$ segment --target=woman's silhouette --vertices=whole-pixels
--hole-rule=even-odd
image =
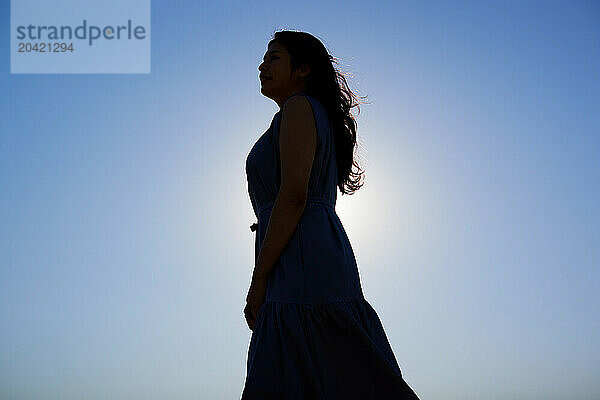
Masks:
[[[276,102],[280,108],[267,130],[255,143],[246,160],[248,191],[257,220],[250,228],[256,232],[255,249],[255,265],[244,314],[252,333],[247,360],[247,373],[241,400],[260,399],[328,399],[419,399],[404,380],[377,313],[364,298],[353,249],[335,209],[338,186],[342,194],[351,194],[361,187],[362,172],[353,157],[356,143],[356,122],[349,110],[359,105],[344,77],[333,65],[336,61],[317,38],[307,33],[292,31],[276,31],[259,68],[262,94]]]

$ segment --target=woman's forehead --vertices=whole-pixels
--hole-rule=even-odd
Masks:
[[[277,45],[270,45],[263,58],[264,59],[265,59],[272,54],[284,55],[288,53],[284,47],[277,44]]]
[[[276,41],[275,41],[268,45],[268,50],[278,50],[284,52],[285,52],[285,47],[278,42]]]

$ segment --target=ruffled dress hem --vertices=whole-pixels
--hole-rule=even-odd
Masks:
[[[312,400],[353,399],[419,399],[404,380],[378,315],[366,299],[362,297],[314,304],[269,300],[262,305],[256,319],[248,356],[246,381],[241,400],[260,399]]]

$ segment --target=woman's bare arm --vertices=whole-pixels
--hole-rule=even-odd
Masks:
[[[279,136],[279,145],[281,165],[281,185],[272,209],[268,225],[255,268],[254,275],[259,278],[266,278],[279,258],[294,232],[306,206],[309,181],[317,144],[317,137],[316,124],[309,101],[304,95],[294,95],[287,100],[283,106]]]

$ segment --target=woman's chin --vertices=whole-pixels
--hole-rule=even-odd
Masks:
[[[268,97],[270,96],[268,96],[270,92],[269,90],[265,88],[265,86],[261,84],[261,88],[260,90],[262,94]]]

